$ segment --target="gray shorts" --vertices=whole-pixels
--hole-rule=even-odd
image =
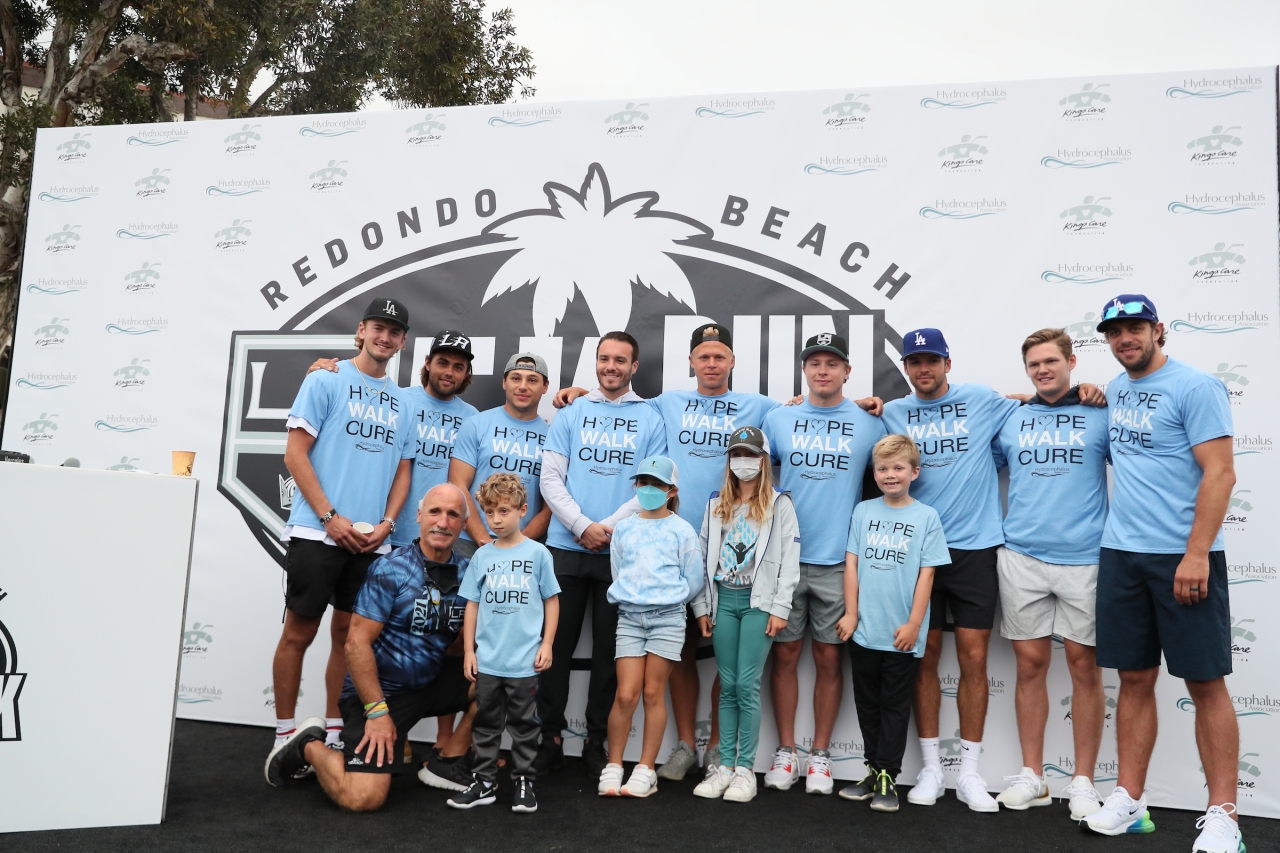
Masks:
[[[1057,565],[1044,562],[1034,557],[1002,547],[997,551],[997,566],[1001,607],[1001,635],[1012,640],[1030,640],[1054,635],[1088,646],[1096,645],[1097,565]]]
[[[802,639],[808,626],[814,640],[834,645],[842,644],[836,631],[837,622],[846,612],[844,594],[844,564],[826,566],[800,562],[800,577],[793,596],[791,612],[787,624],[777,635],[774,642],[783,643]]]

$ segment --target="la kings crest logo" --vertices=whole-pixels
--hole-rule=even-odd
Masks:
[[[18,701],[27,675],[18,671],[17,650],[12,636],[4,624],[0,621],[0,741],[21,741],[21,730]],[[8,595],[0,589],[0,602]]]

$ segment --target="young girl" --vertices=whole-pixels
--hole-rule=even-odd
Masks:
[[[657,778],[654,767],[667,722],[666,685],[673,666],[679,661],[685,637],[686,605],[703,586],[702,559],[694,529],[674,512],[678,507],[677,471],[674,462],[665,456],[646,457],[633,477],[642,511],[616,524],[610,546],[613,583],[608,590],[608,600],[619,607],[616,650],[617,690],[608,725],[609,762],[601,773],[598,789],[600,796],[647,797],[656,791]],[[623,786],[623,757],[636,707],[643,694],[644,724],[641,759]]]
[[[704,781],[693,790],[696,796],[748,803],[757,794],[757,780],[753,769],[760,729],[760,689],[763,667],[776,633],[786,626],[799,576],[800,543],[798,522],[790,494],[773,489],[768,440],[758,428],[748,426],[733,433],[727,449],[728,463],[722,492],[712,496],[701,528],[700,543],[705,559],[706,584],[692,606],[704,636],[712,636],[721,684],[719,711],[721,765],[709,766]]]

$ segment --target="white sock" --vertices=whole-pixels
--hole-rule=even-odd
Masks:
[[[296,725],[295,718],[279,719],[278,717],[276,730],[275,745],[281,745],[296,729]]]
[[[344,744],[341,738],[341,734],[343,729],[343,721],[341,717],[338,718],[325,718],[326,730],[326,735],[325,742],[326,746],[332,746],[338,748],[342,748]]]
[[[932,767],[940,771],[941,770],[939,746],[939,738],[936,737],[932,738],[919,738],[922,754],[923,762],[926,767]]]
[[[978,774],[978,762],[982,750],[981,742],[974,742],[961,739],[960,743],[961,749],[960,778],[973,774]]]

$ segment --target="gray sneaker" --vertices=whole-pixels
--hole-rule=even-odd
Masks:
[[[721,753],[717,744],[710,746],[705,750],[703,758],[703,766],[704,770],[714,766],[721,766]]]
[[[657,772],[657,776],[662,779],[677,781],[682,780],[690,769],[697,766],[697,754],[685,741],[680,740],[668,759]]]

